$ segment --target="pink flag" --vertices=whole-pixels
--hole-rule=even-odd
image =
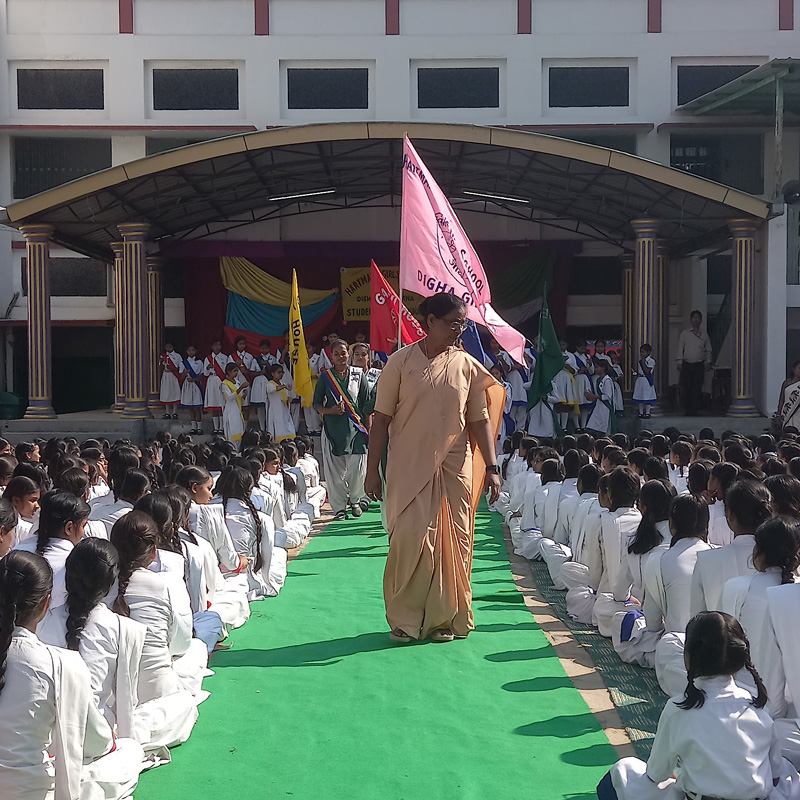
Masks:
[[[479,258],[447,199],[410,142],[406,134],[404,141],[400,265],[400,288],[428,296],[442,291],[455,293],[468,304],[468,318],[487,327],[498,342],[519,364],[524,364],[524,336],[507,324],[491,306],[491,291]]]

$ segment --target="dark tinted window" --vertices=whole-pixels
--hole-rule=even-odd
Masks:
[[[238,69],[153,69],[153,110],[235,110],[239,108]]]
[[[573,295],[620,295],[622,291],[622,264],[618,257],[613,256],[609,257],[576,257],[572,259],[569,281],[569,293]]]
[[[732,292],[732,257],[729,255],[721,255],[719,256],[712,256],[707,259],[707,294],[713,294],[724,295]]]
[[[289,68],[287,72],[288,96],[288,108],[297,110],[304,109],[367,109],[369,105],[368,88],[369,72],[366,68],[302,69]]]
[[[24,138],[20,137],[13,140],[14,162],[14,182],[13,193],[16,198],[26,197],[111,166],[111,138]]]
[[[550,67],[549,72],[549,106],[554,108],[559,107],[624,107],[629,105],[629,71],[627,67]]]
[[[418,68],[418,108],[499,108],[499,67],[470,68]]]
[[[724,135],[672,134],[671,139],[671,165],[686,171],[753,194],[761,194],[764,188],[763,155],[763,143],[762,136],[758,134]]]
[[[677,70],[678,92],[678,106],[687,103],[753,70],[755,66],[743,66],[709,65],[707,66],[678,66]]]
[[[17,74],[18,109],[104,109],[104,77],[102,69],[18,69]]]
[[[50,287],[52,296],[107,296],[107,266],[103,261],[89,258],[50,258]],[[23,294],[27,296],[27,260],[23,257],[21,265]]]

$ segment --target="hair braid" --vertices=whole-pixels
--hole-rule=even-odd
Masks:
[[[16,625],[17,611],[16,597],[6,598],[0,607],[0,691],[1,693],[5,685],[5,675],[7,666],[8,654],[14,629]]]
[[[67,649],[74,650],[79,650],[82,633],[91,611],[94,606],[88,607],[89,606],[72,600],[67,603],[68,616],[66,622],[66,639]]]
[[[261,549],[261,545],[263,534],[263,526],[259,515],[249,496],[242,501],[250,512],[253,518],[255,526],[256,544],[256,556],[253,569],[257,572],[263,567],[263,559]]]
[[[756,708],[764,708],[768,701],[768,696],[762,680],[758,672],[752,662],[750,654],[749,646],[748,646],[745,663],[745,667],[754,679],[758,692],[752,703]]]
[[[675,704],[680,708],[684,710],[703,707],[706,698],[705,693],[702,689],[697,688],[694,682],[695,678],[694,672],[690,667],[687,671],[687,687],[684,693],[684,700]]]
[[[134,564],[126,564],[120,571],[118,582],[118,593],[111,609],[121,616],[130,617],[130,607],[125,596],[127,589],[135,568]]]

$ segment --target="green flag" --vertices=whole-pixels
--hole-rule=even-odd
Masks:
[[[528,409],[532,408],[549,395],[552,381],[564,367],[564,359],[556,332],[550,315],[546,296],[547,288],[545,285],[539,323],[538,346],[537,358],[531,385],[528,394]]]

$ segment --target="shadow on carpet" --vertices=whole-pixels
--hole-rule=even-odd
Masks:
[[[541,561],[528,561],[529,566],[536,588],[561,621],[572,633],[575,639],[590,655],[610,694],[638,756],[646,760],[649,756],[658,721],[667,698],[660,688],[654,671],[636,665],[623,662],[616,653],[610,640],[602,636],[597,629],[572,620],[566,611],[566,593],[553,588],[547,565]]]

